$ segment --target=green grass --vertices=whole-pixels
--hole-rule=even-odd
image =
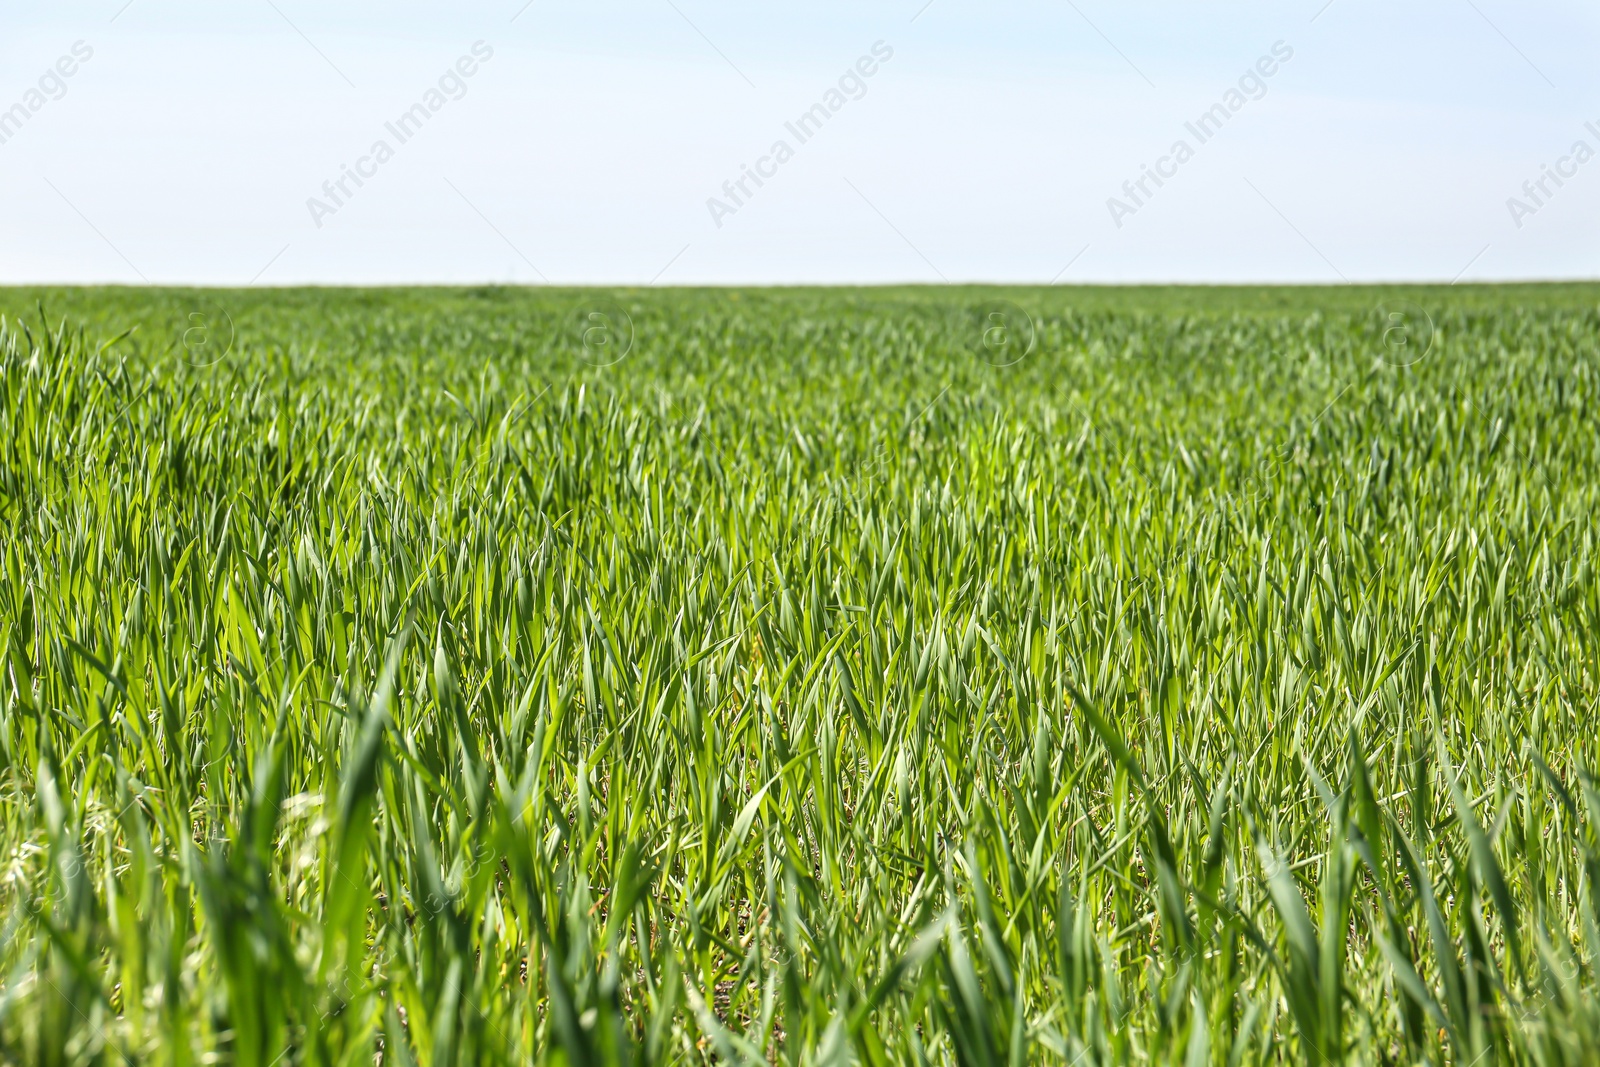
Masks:
[[[1600,286],[1409,290],[1435,326],[1431,350],[1386,348],[1382,290],[292,291],[0,290],[0,853],[0,1059],[23,1063],[297,1064],[694,1063],[1595,1063],[1600,1060],[1599,666]],[[584,312],[602,298],[629,310],[634,345],[613,367],[585,363]],[[983,359],[984,308],[1001,298],[1027,309],[1038,335],[1025,359]],[[221,304],[234,330],[182,338]]]

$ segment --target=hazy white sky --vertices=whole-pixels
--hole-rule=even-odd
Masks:
[[[314,4],[304,0],[67,0],[26,6],[4,0],[0,20],[0,283],[53,281],[242,284],[487,281],[644,284],[935,281],[1357,281],[1600,277],[1600,157],[1600,116],[1600,8],[1590,0],[1286,0],[1226,3],[970,0],[734,4],[719,0],[531,0]],[[815,127],[789,128],[816,104]]]

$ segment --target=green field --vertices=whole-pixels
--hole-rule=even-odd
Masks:
[[[0,1061],[44,1064],[913,1064],[1600,1063],[1600,486],[1600,285],[1409,289],[279,290],[0,289],[0,658]]]

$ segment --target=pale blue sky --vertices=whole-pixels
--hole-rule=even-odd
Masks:
[[[82,0],[0,9],[0,283],[52,281],[235,284],[486,281],[647,284],[939,281],[1361,281],[1600,277],[1600,157],[1523,192],[1583,140],[1600,153],[1600,8],[1590,2],[1321,0],[1211,4],[963,0],[734,4],[713,0],[627,0],[314,5],[306,0]],[[481,40],[493,54],[406,144],[385,130]],[[878,42],[894,54],[803,144],[784,126],[817,102]],[[1204,145],[1187,128],[1277,45],[1293,53]],[[336,205],[322,189],[383,139],[394,153]],[[722,189],[782,139],[794,153],[735,203]],[[1133,197],[1122,190],[1184,139],[1194,155]],[[78,41],[93,53],[68,79],[46,76]],[[1515,195],[1531,210],[1514,219],[1506,201]],[[1109,197],[1137,210],[1112,216]]]

